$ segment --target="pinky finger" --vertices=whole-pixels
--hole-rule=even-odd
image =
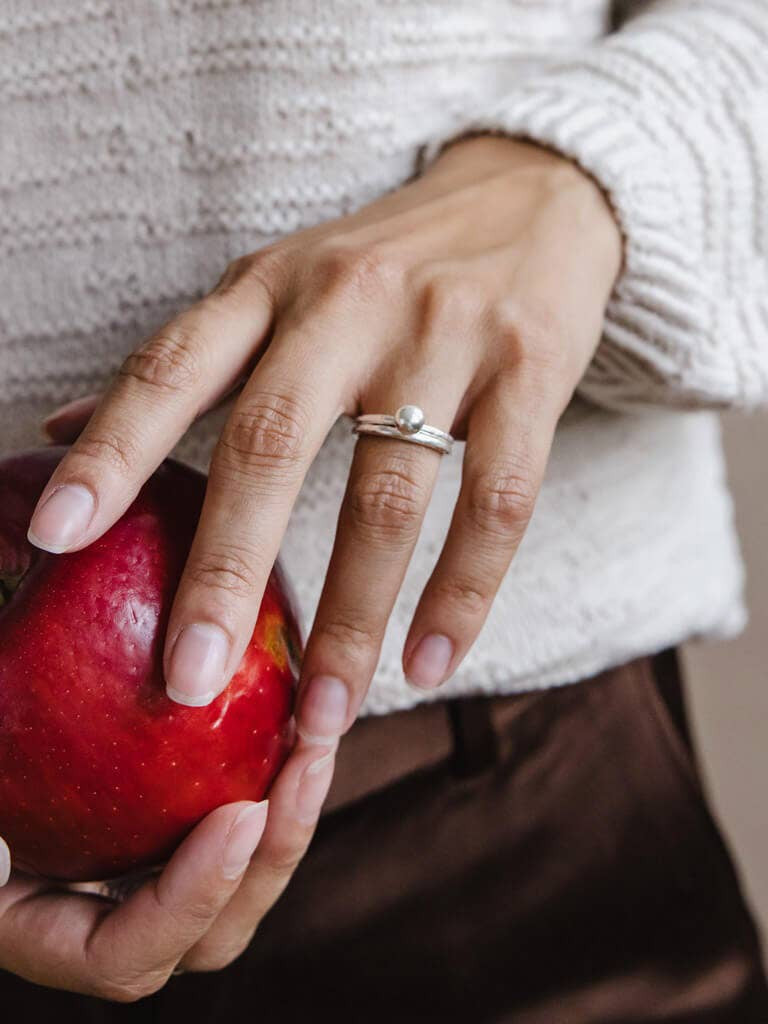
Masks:
[[[530,520],[546,466],[560,407],[557,400],[542,400],[540,387],[533,388],[521,370],[509,377],[503,376],[478,398],[469,418],[461,488],[444,547],[417,606],[403,653],[403,667],[409,683],[420,688],[435,688],[453,674],[476,638]]]

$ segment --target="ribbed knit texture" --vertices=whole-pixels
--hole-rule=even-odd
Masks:
[[[760,0],[633,4],[636,17],[607,37],[613,10],[602,0],[232,0],[37,0],[0,1],[0,422],[4,451],[39,442],[37,419],[55,404],[104,385],[127,352],[160,323],[210,289],[230,260],[293,231],[352,211],[419,172],[446,142],[470,130],[492,130],[530,137],[578,159],[608,191],[626,233],[626,266],[611,301],[601,346],[560,426],[536,515],[482,634],[458,674],[437,696],[518,690],[575,681],[606,666],[693,636],[729,635],[743,626],[742,572],[724,479],[716,417],[706,407],[758,403],[768,394],[767,228],[768,134],[766,130],[768,6]],[[353,444],[348,423],[340,422],[320,452],[294,510],[283,551],[308,626],[319,595]],[[461,474],[459,453],[443,460],[435,498],[389,629],[377,676],[363,712],[383,713],[425,699],[404,684],[399,657],[411,613],[445,532]],[[196,423],[175,453],[205,469],[228,406]]]
[[[626,266],[607,311],[604,340],[581,386],[581,392],[598,402],[621,408],[640,402],[688,406],[755,406],[768,400],[768,0],[663,0],[655,3],[624,3],[637,14],[616,34],[529,77],[498,103],[482,104],[474,117],[463,111],[456,118],[460,131],[490,131],[530,137],[574,158],[598,180],[610,196],[626,236]],[[446,142],[441,132],[424,149],[419,168],[424,169]]]

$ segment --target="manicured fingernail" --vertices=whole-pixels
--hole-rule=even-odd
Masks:
[[[406,675],[409,682],[416,687],[429,689],[438,686],[445,678],[453,653],[453,643],[448,637],[440,634],[431,634],[422,638],[417,645],[410,658]]]
[[[229,655],[229,638],[219,626],[204,622],[189,624],[183,628],[176,641],[172,652],[166,690],[168,696],[177,703],[190,707],[199,707],[209,705],[222,689],[224,674]]]
[[[305,740],[316,743],[327,743],[335,741],[340,736],[346,722],[349,704],[349,695],[346,685],[336,677],[320,675],[311,679],[301,702],[298,725],[299,732]]]
[[[81,538],[88,528],[95,509],[95,502],[93,494],[87,487],[77,484],[68,484],[57,488],[35,512],[30,523],[28,534],[29,541],[36,546],[52,553],[61,553],[67,550]]]
[[[241,876],[246,870],[263,834],[267,820],[268,802],[266,800],[244,808],[237,817],[229,833],[222,860],[222,873],[225,878],[232,880]]]
[[[305,824],[312,824],[319,816],[322,805],[327,795],[333,775],[336,749],[310,763],[304,771],[298,786],[296,801],[296,817],[299,822]]]
[[[0,887],[5,886],[10,879],[11,869],[11,860],[10,851],[4,840],[0,837]]]

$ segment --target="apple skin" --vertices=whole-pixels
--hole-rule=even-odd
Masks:
[[[170,607],[195,530],[205,491],[206,477],[168,459],[147,482],[123,517],[101,538],[79,552],[56,555],[44,553],[26,541],[26,530],[38,496],[67,448],[50,446],[0,458],[0,834],[8,842],[16,868],[57,880],[88,881],[109,879],[165,861],[184,837],[210,811],[231,801],[262,799],[293,744],[293,704],[301,645],[294,603],[278,565],[270,577],[252,639],[229,687],[207,708],[185,708],[166,698],[162,670],[162,648]]]

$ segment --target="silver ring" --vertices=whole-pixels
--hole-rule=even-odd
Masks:
[[[393,438],[428,447],[442,454],[450,454],[454,441],[450,434],[436,427],[425,424],[424,413],[420,407],[413,405],[402,405],[393,416],[384,414],[364,414],[356,417],[353,433]]]

